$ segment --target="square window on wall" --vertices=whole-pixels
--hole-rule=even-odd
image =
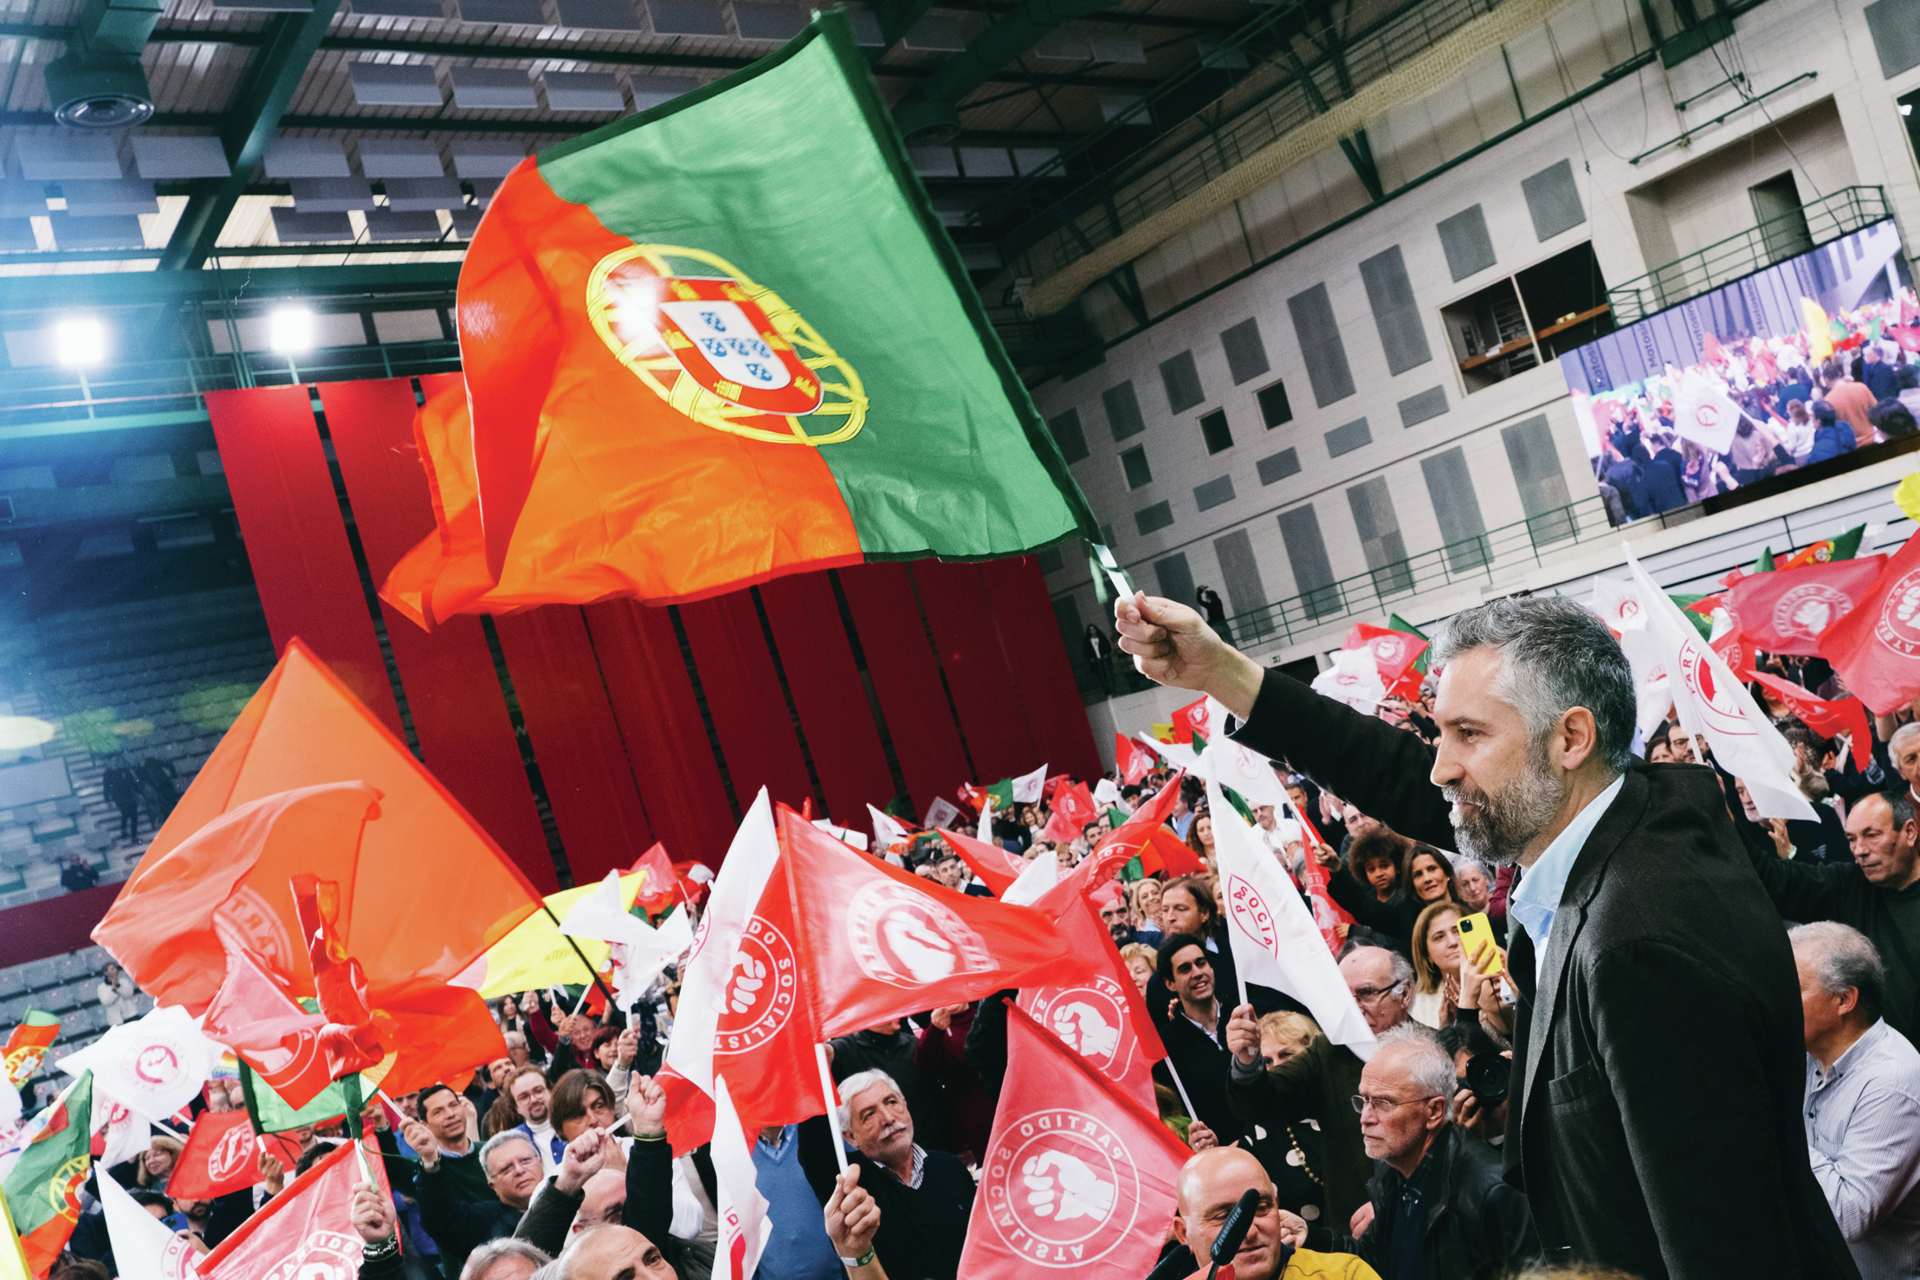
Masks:
[[[1200,417],[1199,424],[1209,454],[1216,454],[1233,446],[1233,437],[1224,411],[1215,411]]]
[[[1121,452],[1120,459],[1124,473],[1130,489],[1137,489],[1152,483],[1152,473],[1143,447],[1135,447]]]
[[[1291,420],[1292,414],[1284,382],[1276,382],[1258,391],[1256,398],[1265,427],[1270,430]]]

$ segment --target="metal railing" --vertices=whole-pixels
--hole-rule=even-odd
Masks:
[[[1755,226],[1653,270],[1649,274],[1607,291],[1616,324],[1622,326],[1705,293],[1719,286],[1795,256],[1892,216],[1882,187],[1876,186],[1845,187],[1794,210],[1760,222]]]
[[[204,394],[210,391],[322,381],[337,381],[456,372],[461,368],[457,343],[447,340],[322,349],[293,356],[257,352],[111,364],[93,369],[58,367],[0,369],[0,429],[99,419],[204,411]]]
[[[1422,593],[1466,583],[1488,582],[1543,563],[1544,556],[1612,533],[1604,500],[1597,495],[1482,534],[1368,571],[1228,619],[1231,641],[1243,650],[1256,651],[1290,643],[1303,634],[1350,617],[1364,616],[1384,625],[1386,615]]]

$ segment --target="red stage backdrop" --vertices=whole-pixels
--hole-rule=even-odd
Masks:
[[[987,782],[1041,765],[1090,779],[1102,768],[1040,573],[1031,556],[976,564],[867,565],[780,579],[758,588],[670,609],[613,600],[585,607],[549,606],[493,620],[500,664],[480,619],[459,617],[429,635],[370,598],[354,558],[346,512],[375,585],[434,524],[411,428],[421,389],[412,378],[210,393],[206,401],[275,649],[298,634],[397,732],[403,702],[423,760],[544,891],[559,885],[527,768],[530,762],[546,794],[571,878],[587,884],[663,839],[673,857],[720,861],[742,807],[765,784],[775,798],[865,831],[867,803],[882,807],[904,784],[917,812],[964,781]],[[345,499],[329,472],[324,442],[330,440]],[[375,626],[376,612],[392,653],[389,668]],[[528,740],[516,741],[510,695]],[[420,379],[429,395],[444,379]]]

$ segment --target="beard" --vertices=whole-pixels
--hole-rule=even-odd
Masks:
[[[1528,844],[1559,814],[1569,791],[1549,772],[1543,755],[1530,750],[1525,771],[1495,794],[1467,786],[1443,787],[1443,796],[1454,805],[1450,815],[1460,853],[1494,864],[1515,864]],[[1464,811],[1460,805],[1469,804],[1472,808]]]

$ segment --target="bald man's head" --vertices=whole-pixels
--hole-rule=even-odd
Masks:
[[[1197,1260],[1204,1264],[1213,1243],[1244,1192],[1255,1190],[1261,1197],[1253,1223],[1232,1262],[1237,1280],[1275,1280],[1281,1264],[1278,1251],[1280,1220],[1273,1184],[1257,1157],[1237,1147],[1216,1147],[1196,1154],[1183,1167],[1179,1177],[1174,1237],[1186,1244]]]

